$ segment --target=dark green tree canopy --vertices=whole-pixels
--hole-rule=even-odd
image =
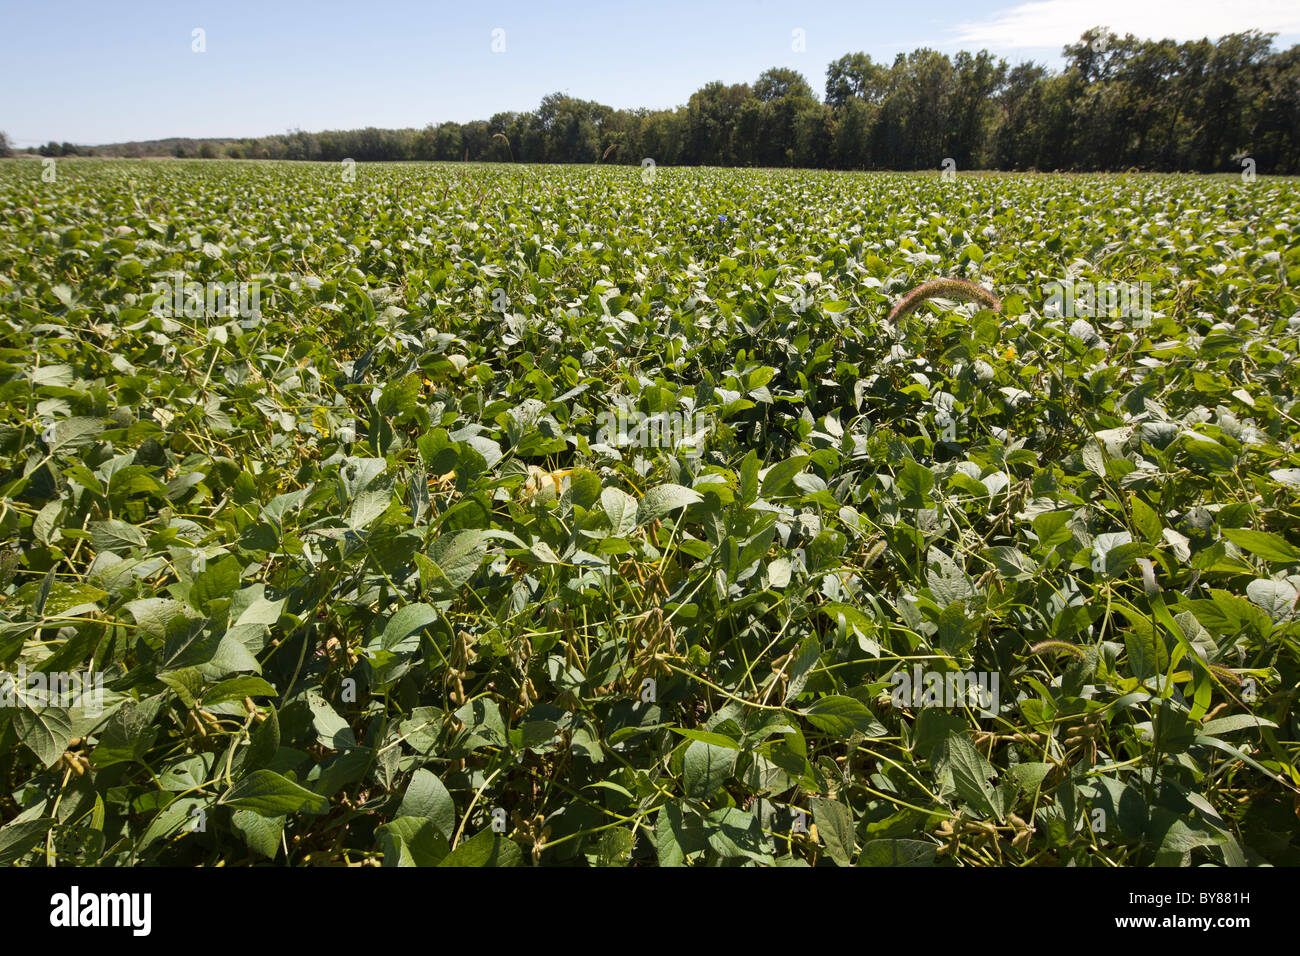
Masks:
[[[754,85],[753,91],[756,98],[764,102],[785,98],[814,98],[813,90],[801,73],[788,68],[772,68],[762,73]]]

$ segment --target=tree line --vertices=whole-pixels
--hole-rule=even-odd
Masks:
[[[421,128],[302,132],[248,139],[160,141],[173,156],[339,161],[416,160],[638,164],[647,157],[662,165],[779,166],[850,169],[934,169],[950,159],[958,169],[1227,171],[1251,162],[1261,172],[1300,173],[1300,45],[1274,51],[1271,35],[1249,30],[1212,41],[1141,40],[1096,27],[1064,49],[1064,67],[1057,72],[1031,62],[1013,66],[985,51],[949,55],[926,48],[899,55],[888,66],[863,53],[849,53],[828,65],[822,98],[799,72],[786,68],[767,69],[753,84],[708,83],[675,110],[619,109],[557,93],[545,96],[536,110],[465,123],[445,122]],[[150,144],[131,143],[93,149],[100,155],[148,155]],[[39,150],[47,156],[87,148],[53,143]]]

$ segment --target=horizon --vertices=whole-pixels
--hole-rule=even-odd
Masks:
[[[473,10],[404,0],[361,8],[331,0],[302,15],[298,4],[256,9],[247,2],[182,10],[151,0],[123,12],[79,2],[5,11],[3,23],[13,42],[0,71],[11,97],[0,123],[15,150],[56,142],[88,147],[169,139],[242,140],[282,134],[291,130],[410,129],[534,110],[544,95],[556,92],[622,109],[675,110],[706,82],[752,83],[765,68],[788,67],[800,71],[821,99],[829,62],[859,50],[888,66],[897,55],[928,47],[946,53],[987,51],[1011,64],[1033,61],[1059,71],[1064,47],[1092,26],[1145,39],[1208,39],[1252,29],[1273,34],[1274,50],[1300,43],[1300,7],[1271,0],[1251,5],[1249,26],[1215,3],[1162,0],[1139,7],[1120,0],[942,3],[927,7],[927,17],[887,4],[699,3],[671,0],[657,6],[589,14],[572,0],[544,9],[508,1]],[[156,70],[121,69],[122,61],[151,63],[166,72],[161,85]],[[630,46],[644,52],[644,61],[609,58]],[[46,66],[54,54],[61,58],[58,71]],[[133,99],[150,108],[122,107]],[[75,9],[75,30],[65,28]]]

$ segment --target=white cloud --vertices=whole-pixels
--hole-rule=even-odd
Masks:
[[[1254,29],[1286,35],[1300,34],[1300,4],[1293,0],[1252,0],[1248,3],[1236,3],[1219,0],[1040,0],[1012,6],[980,20],[964,22],[954,28],[953,43],[967,49],[1006,50],[1056,48],[1078,41],[1081,34],[1090,27],[1105,26],[1120,36],[1130,33],[1144,39],[1196,40],[1206,36],[1213,40],[1225,34]]]

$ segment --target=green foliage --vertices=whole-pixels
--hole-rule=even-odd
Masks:
[[[347,182],[333,165],[69,162],[47,183],[31,165],[0,166],[0,665],[5,672],[102,674],[102,710],[74,701],[0,707],[0,862],[22,864],[683,865],[1294,864],[1300,669],[1300,453],[1296,446],[1300,198],[1294,184],[1157,177],[993,177],[949,183],[913,176],[666,169],[361,165]],[[1062,279],[1151,282],[1153,315],[1057,316],[1043,285]],[[156,281],[260,284],[257,312],[168,313]],[[895,696],[898,678],[996,675],[1000,709]],[[935,276],[958,276],[997,292],[1002,312],[936,298],[887,322],[906,291]],[[666,427],[629,441],[603,427],[619,408]]]

